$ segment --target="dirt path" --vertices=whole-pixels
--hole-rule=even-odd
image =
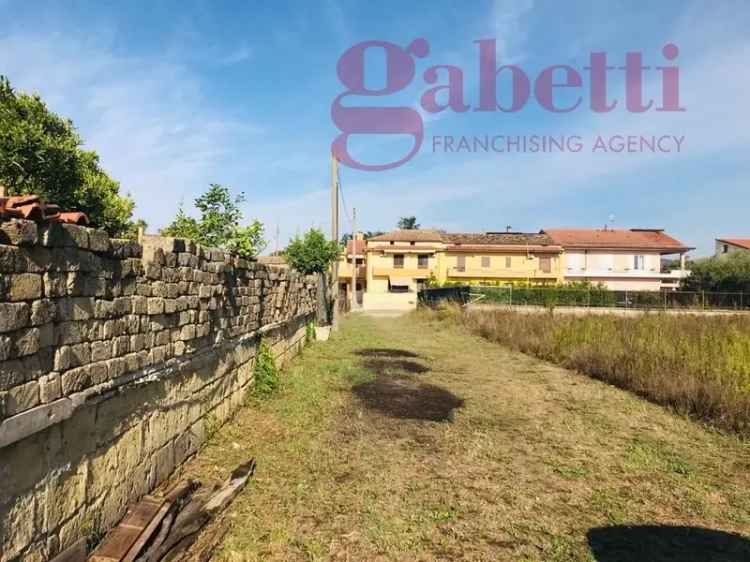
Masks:
[[[282,393],[273,399],[244,409],[187,468],[188,475],[219,478],[250,455],[258,457],[257,477],[232,507],[233,527],[216,559],[299,561],[571,560],[626,561],[750,560],[750,541],[721,531],[750,535],[750,449],[732,437],[716,434],[618,389],[508,350],[450,327],[433,325],[415,315],[399,318],[350,317],[332,339],[309,348],[285,373]]]

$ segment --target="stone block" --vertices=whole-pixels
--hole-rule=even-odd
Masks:
[[[56,306],[56,321],[63,322],[85,320],[92,318],[95,314],[95,300],[91,297],[72,297],[70,298],[57,299]]]
[[[24,327],[29,323],[30,317],[30,307],[25,303],[0,303],[0,333],[14,331]]]
[[[157,297],[152,297],[148,299],[148,314],[151,315],[164,314],[164,299]]]
[[[91,361],[96,362],[106,360],[112,358],[113,345],[111,340],[107,340],[103,341],[91,342]]]
[[[88,236],[89,247],[91,251],[99,253],[107,253],[110,249],[110,241],[107,232],[103,230],[89,229]]]
[[[55,319],[56,306],[54,301],[49,299],[44,299],[42,300],[34,301],[31,306],[31,310],[30,321],[33,326],[37,326],[51,322]]]
[[[63,395],[67,396],[76,392],[78,392],[92,385],[91,380],[90,365],[80,367],[71,369],[61,374],[61,387]]]
[[[0,519],[3,523],[0,527],[0,544],[3,548],[0,552],[0,558],[3,562],[12,560],[22,552],[32,541],[36,531],[35,522],[36,501],[32,492],[18,497],[12,504],[0,508]],[[17,470],[25,470],[20,465]]]
[[[39,379],[40,401],[44,404],[49,403],[62,397],[61,386],[61,381],[58,373],[53,373],[45,376]]]
[[[7,296],[9,301],[15,301],[32,300],[41,298],[42,294],[42,276],[35,273],[20,273],[7,276],[8,281]]]
[[[38,328],[31,328],[27,329],[24,329],[14,332],[10,335],[11,339],[11,357],[22,357],[36,353],[40,348],[40,332]]]
[[[6,416],[11,416],[15,415],[39,405],[40,401],[39,384],[37,380],[11,388],[7,393],[5,399],[5,406]]]
[[[38,232],[36,223],[28,220],[14,219],[0,222],[0,244],[9,244],[17,246],[32,246],[36,244],[38,240]]]

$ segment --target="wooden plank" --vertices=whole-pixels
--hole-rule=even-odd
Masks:
[[[120,524],[107,536],[105,540],[96,550],[89,559],[90,562],[109,562],[113,561],[120,562],[140,535],[142,528],[128,526]]]
[[[123,562],[134,562],[137,557],[148,541],[153,535],[173,505],[168,502],[164,502],[157,513],[143,530],[138,538],[127,553],[123,559]]]
[[[147,495],[137,504],[129,509],[125,517],[119,525],[112,530],[89,558],[89,562],[121,562],[139,538],[143,531],[155,517],[165,503],[163,499],[158,499]]]

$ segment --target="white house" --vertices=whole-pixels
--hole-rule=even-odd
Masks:
[[[582,281],[605,285],[612,290],[649,290],[676,289],[681,279],[691,274],[685,268],[685,255],[692,248],[665,233],[662,229],[552,229],[542,230],[563,248],[563,279],[569,282]],[[662,271],[661,259],[666,255],[679,255],[680,265],[679,269],[666,272]]]

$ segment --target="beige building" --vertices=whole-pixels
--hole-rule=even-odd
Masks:
[[[611,290],[648,290],[677,289],[681,279],[691,274],[685,268],[685,254],[693,248],[668,235],[661,229],[605,229],[546,229],[542,230],[564,249],[563,277],[566,282],[581,281],[604,285]],[[680,268],[668,272],[662,271],[662,256],[679,255]]]
[[[715,239],[715,253],[716,257],[728,255],[735,252],[750,252],[750,238],[727,238],[723,239]]]

